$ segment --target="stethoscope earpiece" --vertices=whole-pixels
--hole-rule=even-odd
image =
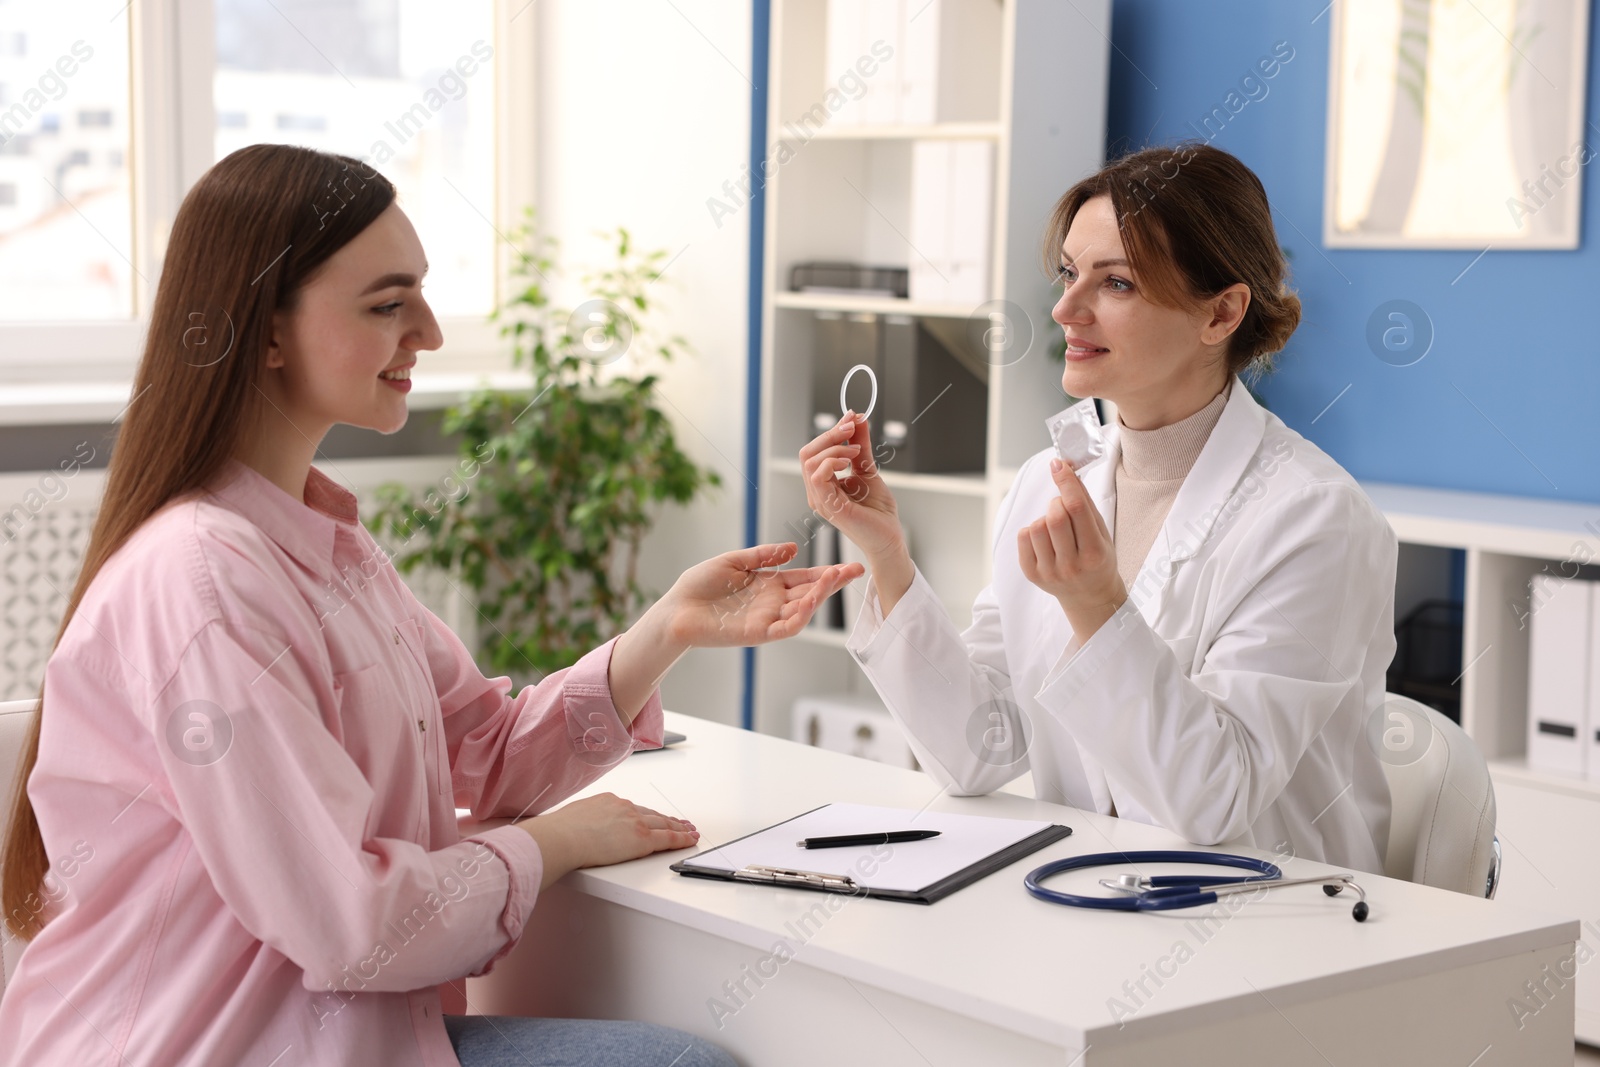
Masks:
[[[1360,899],[1352,908],[1352,915],[1356,922],[1364,922],[1370,913],[1370,909],[1364,899]],[[1336,896],[1342,891],[1346,884],[1355,885],[1352,879],[1348,882],[1342,881],[1336,883],[1324,884],[1322,888],[1325,894],[1330,897]]]

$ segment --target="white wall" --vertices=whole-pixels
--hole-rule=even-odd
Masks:
[[[642,584],[664,592],[683,569],[715,553],[742,547],[747,486],[744,474],[749,215],[744,211],[715,223],[705,202],[743,174],[749,153],[751,18],[750,5],[722,0],[539,0],[523,17],[539,16],[539,208],[547,228],[561,240],[564,263],[602,262],[607,254],[592,232],[626,225],[643,248],[661,247],[678,256],[658,284],[669,309],[667,327],[688,339],[698,354],[668,366],[661,388],[684,451],[721,475],[724,485],[690,507],[668,509],[644,544],[641,563]],[[670,674],[662,690],[665,707],[732,724],[739,720],[740,652],[731,650],[693,650]]]

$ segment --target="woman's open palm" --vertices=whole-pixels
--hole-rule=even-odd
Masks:
[[[707,647],[756,645],[793,636],[806,626],[813,612],[829,597],[853,579],[864,575],[864,567],[859,563],[785,570],[777,569],[797,555],[797,544],[768,544],[721,554],[686,570],[672,588],[674,637],[689,645]]]

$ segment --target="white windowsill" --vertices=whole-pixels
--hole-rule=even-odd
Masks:
[[[0,384],[0,426],[39,425],[109,422],[119,416],[128,403],[131,387],[127,380],[42,383]],[[526,387],[529,381],[528,371],[497,371],[417,374],[412,379],[413,387],[408,397],[408,406],[414,410],[438,409],[457,402],[473,390],[484,385],[506,389]]]

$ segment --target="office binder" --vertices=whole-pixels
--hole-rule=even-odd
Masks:
[[[951,321],[886,314],[880,334],[880,359],[876,369],[882,385],[881,412],[873,433],[877,457],[887,471],[929,473],[980,473],[984,470],[989,388],[984,376],[988,373],[987,353],[974,350],[967,335],[967,323],[957,321],[958,330],[940,329]]]
[[[1590,661],[1593,582],[1547,574],[1534,574],[1530,586],[1528,723],[1527,730],[1527,761],[1529,768],[1583,777],[1585,772],[1587,709],[1592,698],[1591,665]]]
[[[841,546],[844,540],[836,527],[823,521],[811,537],[808,546],[808,566],[815,567],[831,566],[841,562]],[[842,590],[831,595],[813,614],[807,624],[811,629],[843,631],[847,625]]]
[[[862,99],[848,102],[833,121],[851,124],[929,124],[966,121],[992,121],[999,113],[998,82],[982,58],[1000,54],[1002,19],[997,5],[969,0],[827,0],[822,73],[826,84],[853,70],[862,73]],[[869,75],[856,64],[864,56],[879,60]]]
[[[1600,619],[1600,582],[1589,581],[1589,645],[1586,657],[1589,666],[1590,678],[1585,709],[1579,712],[1578,719],[1582,736],[1580,746],[1586,749],[1586,769],[1589,780],[1600,781],[1600,665]]]
[[[992,238],[994,143],[985,141],[919,140],[912,144],[909,242],[917,250],[909,265],[909,291],[911,300],[978,305],[988,297]]]
[[[685,876],[773,885],[929,905],[1071,834],[1070,827],[1045,822],[896,809],[850,804],[828,804],[672,864],[670,869]],[[937,829],[941,837],[901,845],[808,850],[799,847],[800,839],[832,833],[870,832],[891,829]]]
[[[881,63],[876,73],[862,78],[865,85],[865,94],[858,108],[861,124],[888,125],[899,122],[899,85],[894,73],[897,66],[892,59],[886,63]],[[874,43],[883,42],[880,46],[896,47],[899,38],[904,0],[866,0],[865,17],[862,24],[863,33],[858,42],[858,52],[848,59],[852,67],[860,57],[874,55]],[[828,71],[829,76],[837,77],[846,67]]]
[[[806,438],[833,428],[841,415],[840,390],[852,367],[865,364],[875,375],[877,399],[871,419],[874,458],[889,471],[925,473],[979,473],[983,472],[988,408],[987,353],[972,346],[966,321],[871,313],[821,310],[814,313],[811,353],[811,412],[802,431]],[[863,413],[874,392],[872,380],[862,372],[850,376],[844,405]],[[847,625],[854,619],[847,604]]]
[[[819,71],[828,85],[847,72],[853,71],[857,60],[870,46],[867,34],[869,0],[827,0],[824,71]],[[850,100],[846,102],[831,119],[834,125],[859,125],[866,121],[865,99]]]

